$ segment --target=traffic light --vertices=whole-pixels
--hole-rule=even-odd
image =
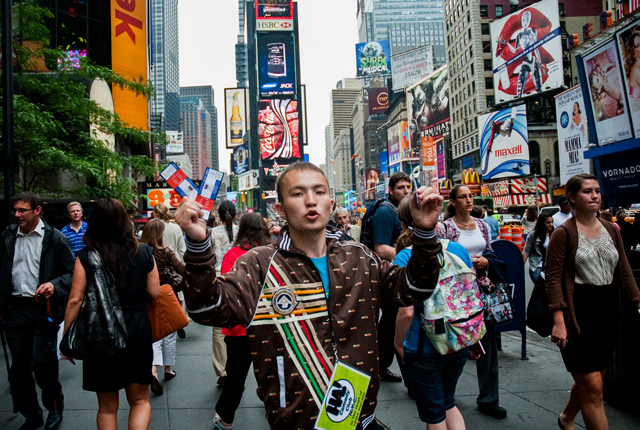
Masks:
[[[567,40],[567,46],[568,50],[571,50],[579,46],[579,43],[578,34],[571,34]]]
[[[591,22],[587,22],[583,27],[583,41],[586,41],[590,39],[591,37],[590,32],[593,31],[593,23]]]

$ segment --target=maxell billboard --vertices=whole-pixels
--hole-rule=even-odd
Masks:
[[[391,63],[393,91],[399,91],[416,83],[423,78],[433,72],[433,49],[431,45],[427,45],[399,54],[391,56]]]
[[[524,8],[490,24],[494,79],[495,99],[497,103],[507,102],[561,87],[564,83],[561,33],[558,4],[558,0],[544,0]]]
[[[280,96],[291,96],[295,95],[296,88],[295,65],[295,47],[294,38],[292,33],[278,33],[280,34],[258,35],[257,44],[259,93],[261,97]]]
[[[588,139],[587,124],[582,91],[579,85],[556,96],[556,110],[558,138],[559,159],[560,171],[560,183],[565,185],[569,178],[577,174],[584,173],[591,173],[590,161],[584,158],[584,153],[588,147]]]
[[[355,44],[356,50],[357,77],[386,76],[390,75],[391,71],[391,65],[390,44],[388,40],[378,41]]]
[[[525,176],[530,174],[530,168],[526,111],[526,105],[519,105],[488,114],[479,116],[478,121],[480,137],[480,151],[483,180],[517,176]]]

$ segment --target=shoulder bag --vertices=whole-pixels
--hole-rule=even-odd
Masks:
[[[155,342],[178,330],[187,326],[189,322],[171,286],[166,284],[160,286],[160,294],[156,300],[148,300],[146,306],[146,312],[151,324],[152,338],[152,342]]]
[[[175,269],[172,263],[170,258],[171,254],[169,248],[165,248],[165,254],[166,264],[163,271],[164,276],[164,280],[172,287],[174,292],[184,291],[184,280],[183,276],[178,273]]]
[[[121,351],[126,347],[128,335],[115,281],[112,275],[105,266],[99,254],[95,250],[88,251],[87,285],[84,299],[78,315],[62,338],[60,346],[61,352],[66,356],[81,360],[92,358]]]

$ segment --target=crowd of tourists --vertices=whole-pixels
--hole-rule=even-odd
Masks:
[[[353,429],[381,429],[375,414],[380,381],[403,382],[428,430],[467,428],[455,401],[456,384],[468,359],[477,362],[478,411],[495,419],[506,419],[508,412],[500,403],[497,325],[505,321],[494,309],[506,306],[503,286],[511,282],[503,257],[491,247],[498,229],[490,208],[475,208],[471,190],[462,184],[452,188],[443,221],[444,199],[430,188],[413,189],[409,176],[400,172],[390,176],[388,198],[371,205],[359,226],[350,222],[348,211],[334,205],[325,174],[313,164],[297,161],[277,176],[275,209],[285,225],[275,226],[257,214],[238,215],[234,204],[224,200],[206,223],[200,203],[185,197],[173,215],[165,204],[156,205],[139,238],[123,204],[114,199],[100,199],[84,223],[81,203],[71,202],[67,207],[70,223],[59,232],[42,219],[42,199],[27,191],[11,199],[15,222],[4,231],[0,245],[0,320],[11,354],[10,383],[14,409],[27,419],[19,429],[57,429],[63,421],[64,397],[58,374],[58,328],[63,321],[62,359],[82,359],[82,389],[97,393],[97,429],[116,429],[120,390],[125,390],[129,410],[128,429],[148,429],[151,417],[150,393],[161,396],[167,383],[176,377],[176,348],[187,333],[182,329],[158,337],[147,313],[148,303],[159,298],[162,284],[172,285],[177,301],[194,322],[212,327],[212,365],[222,392],[212,414],[213,429],[232,429],[251,365],[270,428],[310,428],[350,417]],[[621,296],[632,300],[640,310],[640,295],[624,251],[630,244],[623,227],[602,213],[600,189],[596,176],[578,175],[568,180],[557,217],[529,209],[523,219],[528,231],[522,259],[533,282],[547,288],[551,335],[574,382],[564,409],[558,412],[558,427],[572,430],[580,412],[588,429],[608,429],[602,396],[603,376],[613,355]],[[105,295],[116,299],[118,313],[100,327],[79,327],[83,308],[90,306],[100,315],[108,308]],[[95,354],[103,341],[99,335],[116,331],[124,335],[122,344]],[[90,331],[92,353],[70,349],[71,339]],[[350,408],[341,409],[344,392],[363,397]],[[42,390],[42,408],[37,397],[36,382]],[[401,374],[389,370],[395,358]],[[452,316],[465,315],[464,325]]]

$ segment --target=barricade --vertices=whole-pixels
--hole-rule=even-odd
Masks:
[[[524,228],[518,226],[514,226],[511,230],[512,238],[511,236],[511,241],[516,245],[517,245],[521,252],[522,250],[523,252],[524,246],[523,238]]]
[[[499,230],[499,239],[510,241],[511,241],[512,237],[511,227],[509,226],[501,226]]]

